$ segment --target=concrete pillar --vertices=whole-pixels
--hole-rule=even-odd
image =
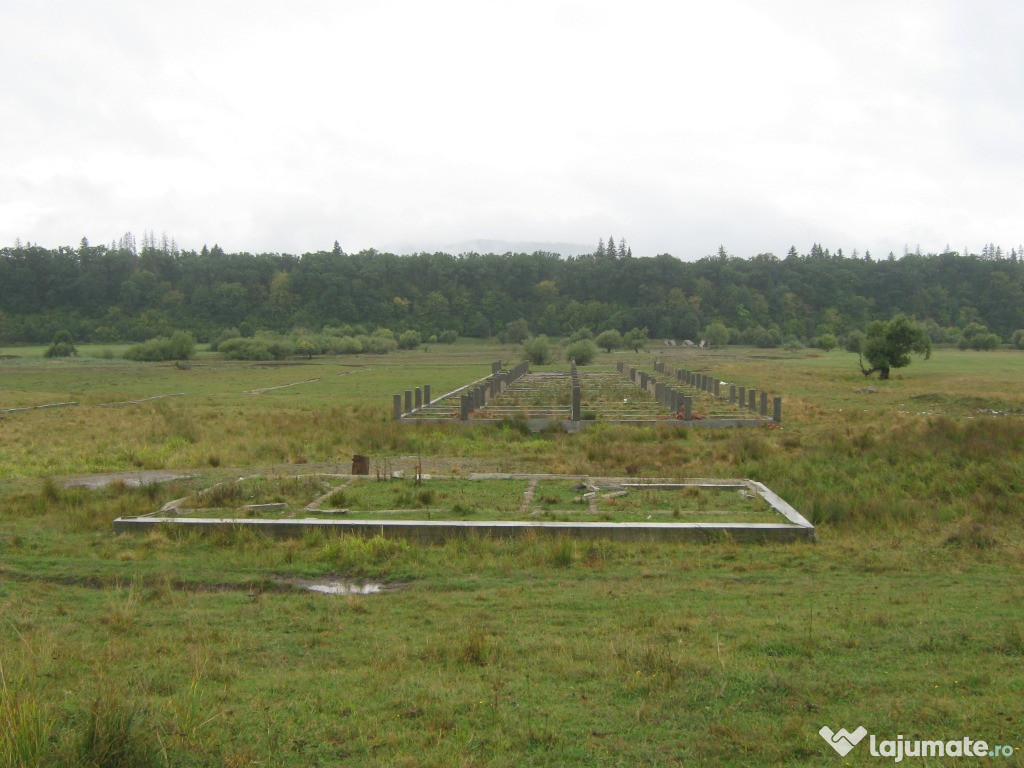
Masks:
[[[423,389],[424,405],[430,405],[432,401],[431,398],[431,385],[426,384],[423,385]]]
[[[729,404],[736,404],[736,385],[730,383],[729,396]]]
[[[773,398],[773,421],[776,423],[781,423],[782,403],[782,399],[779,395]]]
[[[663,397],[663,393],[664,385],[659,382],[655,382],[655,397],[656,401],[660,404],[664,403]]]
[[[571,420],[575,422],[580,420],[581,398],[581,389],[578,385],[572,387],[572,399]]]
[[[402,398],[401,394],[395,394],[393,397],[393,420],[400,420],[402,413]]]
[[[721,395],[720,393],[721,381],[716,379],[714,382],[714,396],[718,399]]]
[[[749,410],[756,413],[756,391],[753,387],[748,390],[748,406]]]
[[[471,400],[470,395],[466,394],[460,395],[460,420],[468,420],[471,409]]]
[[[640,380],[640,388],[646,390],[648,386],[648,374],[644,371],[639,372]]]
[[[411,412],[413,408],[413,395],[412,390],[405,390],[404,396],[405,408],[405,413]]]
[[[496,374],[500,371],[501,367],[501,361],[492,362],[492,375]]]
[[[738,386],[738,404],[740,408],[745,407],[746,403],[746,388],[742,386]]]
[[[767,416],[768,410],[768,393],[765,391],[761,391],[760,398],[760,416]]]
[[[693,398],[690,396],[684,396],[683,401],[684,421],[692,421],[692,404]]]
[[[421,387],[416,387],[414,391],[414,398],[415,408],[418,409],[422,407],[423,403],[423,395]]]

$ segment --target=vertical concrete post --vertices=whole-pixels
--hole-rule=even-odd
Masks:
[[[738,386],[738,404],[740,408],[746,407],[746,388],[742,386]]]
[[[730,383],[729,394],[729,403],[733,405],[736,401],[736,385]]]
[[[751,412],[756,412],[756,391],[753,387],[748,390],[748,407]]]
[[[720,389],[722,381],[716,379],[714,382],[714,395],[717,399],[721,397]]]
[[[472,407],[471,395],[467,394],[460,395],[460,420],[468,420]]]
[[[656,401],[660,404],[664,403],[663,397],[663,393],[664,385],[659,382],[655,382],[655,397]]]
[[[415,408],[418,409],[422,407],[423,403],[423,396],[421,387],[416,387],[414,391],[414,400]]]
[[[492,362],[492,375],[496,374],[500,371],[501,367],[501,361]]]
[[[402,413],[402,398],[401,394],[395,394],[393,397],[393,420],[400,420]]]
[[[432,385],[428,384],[423,385],[423,389],[424,405],[430,405],[432,401],[431,398],[431,386]]]
[[[779,395],[773,398],[773,421],[776,423],[781,423],[782,405],[782,399]]]
[[[685,396],[683,399],[684,421],[692,421],[692,403],[693,399],[692,396]]]
[[[646,390],[648,385],[648,374],[642,371],[639,373],[640,379],[640,388]]]
[[[576,385],[572,387],[571,420],[575,422],[580,420],[581,398],[581,390],[580,386]]]
[[[405,413],[411,412],[413,408],[413,395],[412,390],[405,390],[404,395]]]
[[[768,410],[768,393],[762,390],[760,394],[760,416],[767,416]]]

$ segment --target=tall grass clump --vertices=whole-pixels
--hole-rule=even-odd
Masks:
[[[145,713],[140,707],[109,691],[103,691],[94,701],[85,718],[78,743],[78,763],[89,768],[147,768],[158,764],[159,751],[147,733],[153,731],[145,721]]]
[[[51,735],[53,723],[35,698],[8,685],[0,665],[0,768],[33,768],[51,765]]]

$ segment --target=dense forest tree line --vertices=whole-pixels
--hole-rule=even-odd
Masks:
[[[1024,324],[1024,255],[987,245],[982,254],[906,254],[880,259],[831,251],[816,244],[804,255],[792,248],[783,258],[767,253],[740,259],[724,251],[690,263],[666,255],[634,259],[623,241],[610,239],[593,254],[564,259],[553,253],[462,254],[426,253],[403,256],[369,250],[347,255],[336,242],[333,249],[303,255],[227,253],[217,246],[199,251],[179,250],[172,241],[145,236],[141,250],[129,235],[109,245],[49,248],[21,243],[0,250],[0,342],[49,343],[59,330],[69,330],[76,341],[138,341],[186,329],[200,341],[211,341],[226,328],[240,328],[243,336],[259,329],[279,331],[354,323],[420,332],[425,338],[449,330],[465,336],[497,336],[509,323],[526,318],[532,333],[560,336],[585,326],[596,331],[647,328],[653,338],[697,339],[716,320],[728,327],[732,340],[769,345],[790,337],[806,342],[824,334],[842,335],[902,312],[923,322],[938,342],[946,329],[982,325],[1005,341]]]

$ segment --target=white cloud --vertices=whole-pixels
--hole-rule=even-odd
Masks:
[[[527,1],[509,4],[452,1],[355,3],[185,2],[153,5],[89,2],[7,3],[0,8],[6,43],[0,50],[0,202],[0,243],[20,238],[51,245],[113,238],[126,229],[167,231],[188,247],[216,241],[231,251],[326,249],[336,237],[347,248],[412,248],[484,238],[593,242],[610,234],[627,238],[638,255],[665,252],[692,259],[723,245],[740,255],[823,242],[833,248],[890,250],[1020,242],[1023,55],[1015,37],[1024,12],[1012,2],[839,3],[796,0],[709,3]]]

